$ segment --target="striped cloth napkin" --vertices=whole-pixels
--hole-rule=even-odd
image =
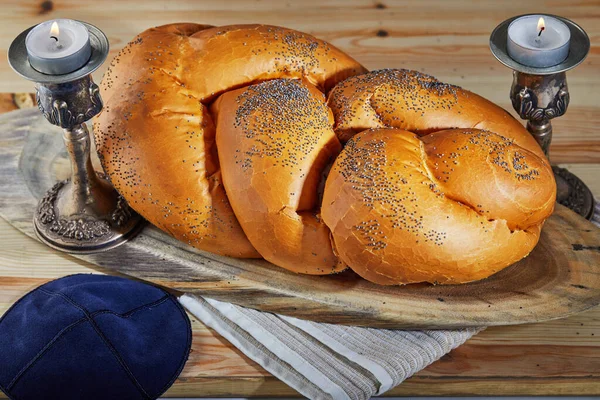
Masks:
[[[309,399],[366,399],[384,393],[462,344],[484,328],[475,328],[459,330],[423,330],[419,331],[375,329],[319,323],[258,311],[211,299],[185,294],[179,298],[180,303],[200,320],[229,341],[247,356],[259,364],[272,374]],[[600,227],[600,203],[597,202],[592,222]]]
[[[180,303],[206,325],[212,328],[250,358],[281,380],[309,399],[368,399],[372,396],[382,394],[468,340],[481,329],[414,331],[389,330],[353,327],[314,322],[258,311],[211,299],[185,294],[179,298]]]
[[[594,213],[591,220],[592,223],[597,226],[600,227],[600,200],[596,199],[595,200],[594,209]]]

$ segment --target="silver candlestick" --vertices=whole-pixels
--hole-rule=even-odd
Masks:
[[[539,143],[548,158],[549,149],[552,138],[552,130],[551,119],[561,116],[566,112],[569,102],[569,95],[566,77],[566,72],[583,62],[590,49],[590,40],[584,30],[570,20],[556,16],[552,16],[562,21],[569,27],[571,37],[568,57],[560,64],[550,67],[541,68],[526,66],[512,59],[507,53],[507,43],[508,27],[512,21],[523,16],[517,16],[502,22],[492,33],[490,39],[490,47],[493,54],[501,63],[513,70],[513,81],[510,93],[510,97],[514,108],[522,118],[527,120],[527,129]],[[592,218],[594,206],[594,200],[591,192],[579,178],[565,169],[553,165],[557,186],[557,201],[588,219]]]
[[[72,72],[60,75],[50,75],[39,72],[30,65],[25,44],[26,37],[32,27],[21,33],[10,46],[8,56],[11,67],[21,76],[36,83],[36,96],[39,109],[50,123],[61,127],[64,131],[63,138],[71,162],[72,176],[70,180],[59,182],[46,193],[39,203],[34,215],[35,231],[40,239],[53,248],[72,253],[87,253],[103,251],[120,245],[137,232],[142,220],[127,204],[122,196],[118,194],[104,174],[96,173],[92,166],[90,156],[91,139],[85,123],[100,112],[103,106],[98,86],[93,82],[91,73],[101,66],[108,54],[109,47],[108,40],[102,31],[88,23],[83,23],[89,31],[92,53],[86,64]]]

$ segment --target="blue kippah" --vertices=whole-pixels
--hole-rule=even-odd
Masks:
[[[174,297],[161,289],[135,281],[113,276],[80,274],[66,277],[50,282],[30,292],[13,305],[0,320],[0,389],[12,400],[42,399],[155,399],[170,387],[180,373],[188,357],[192,338],[190,322],[182,307]]]

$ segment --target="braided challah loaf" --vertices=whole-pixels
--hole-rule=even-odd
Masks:
[[[476,95],[417,72],[401,70],[366,71],[360,64],[329,44],[302,33],[279,27],[248,25],[213,28],[192,24],[174,24],[144,31],[116,57],[102,83],[105,108],[95,123],[97,148],[106,173],[133,208],[158,227],[199,249],[236,257],[262,257],[276,265],[298,273],[327,274],[349,267],[368,280],[381,284],[421,282],[456,283],[482,279],[526,256],[538,241],[543,222],[553,211],[556,189],[551,169],[541,150],[523,126],[502,109]]]
[[[324,92],[349,76],[365,72],[362,66],[336,48],[309,35],[283,28],[257,25],[243,25],[213,28],[195,24],[173,24],[147,30],[139,35],[116,56],[102,81],[101,89],[105,105],[94,126],[98,151],[104,169],[117,189],[133,208],[153,224],[177,238],[200,249],[235,257],[260,257],[242,230],[232,210],[224,190],[215,140],[215,120],[208,107],[220,94],[258,82],[281,78],[305,78],[308,83]]]

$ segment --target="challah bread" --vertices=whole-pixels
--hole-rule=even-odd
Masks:
[[[335,130],[342,141],[349,140],[335,163],[327,180],[322,209],[323,220],[332,230],[335,249],[342,260],[363,277],[381,284],[396,284],[416,282],[459,283],[482,279],[528,255],[537,243],[544,220],[552,213],[556,195],[556,187],[550,166],[539,146],[522,125],[501,108],[474,94],[415,71],[399,70],[380,70],[350,78],[335,87],[327,99],[336,119]]]
[[[512,139],[515,143],[539,156],[544,157],[542,150],[530,134],[524,129],[523,125],[503,109],[480,96],[456,86],[440,82],[432,76],[409,70],[385,69],[353,77],[336,86],[329,95],[328,104],[336,117],[335,129],[340,139],[344,142],[357,133],[369,128],[379,128],[390,127],[404,129],[421,135],[440,130],[452,128],[475,128],[498,133],[507,138]]]
[[[444,197],[472,207],[475,211],[489,219],[504,220],[511,230],[522,230],[541,223],[552,213],[555,201],[555,187],[551,167],[545,158],[538,157],[530,151],[519,146],[513,141],[492,132],[473,129],[453,129],[435,132],[420,138],[423,143],[423,156],[432,181],[443,191]]]
[[[366,72],[363,67],[338,49],[309,35],[283,28],[259,25],[239,25],[215,28],[193,24],[173,24],[147,30],[139,35],[115,57],[101,84],[101,91],[106,106],[95,122],[94,131],[99,155],[104,169],[117,189],[135,210],[152,223],[180,240],[203,250],[235,257],[261,257],[246,237],[233,212],[222,184],[215,140],[215,125],[207,107],[221,93],[264,80],[280,78],[302,78],[324,91],[352,74]]]
[[[192,24],[172,24],[143,32],[119,53],[101,84],[105,107],[94,125],[98,151],[106,173],[131,206],[149,221],[180,240],[204,250],[235,257],[263,257],[274,264],[297,273],[330,274],[348,266],[367,279],[385,285],[418,282],[461,283],[484,278],[526,256],[537,243],[543,222],[552,212],[556,189],[551,169],[539,146],[522,126],[505,111],[477,95],[413,71],[387,70],[368,73],[361,65],[336,48],[309,35],[283,28],[258,25],[241,25],[215,28]]]
[[[310,83],[301,80],[277,79],[225,93],[213,104],[213,111],[217,116],[217,145],[226,192],[239,222],[251,243],[266,260],[295,272],[315,274],[331,273],[346,267],[338,264],[331,247],[328,229],[318,216],[317,193],[323,170],[339,153],[341,146],[332,128],[334,118],[326,105],[324,95]]]
[[[484,278],[526,256],[537,243],[544,217],[552,212],[554,201],[551,172],[540,158],[503,137],[486,131],[458,129],[433,133],[421,138],[410,132],[397,129],[371,129],[358,134],[349,140],[330,171],[325,188],[322,210],[323,220],[330,227],[338,256],[356,272],[368,280],[385,285],[417,282],[462,283]]]

